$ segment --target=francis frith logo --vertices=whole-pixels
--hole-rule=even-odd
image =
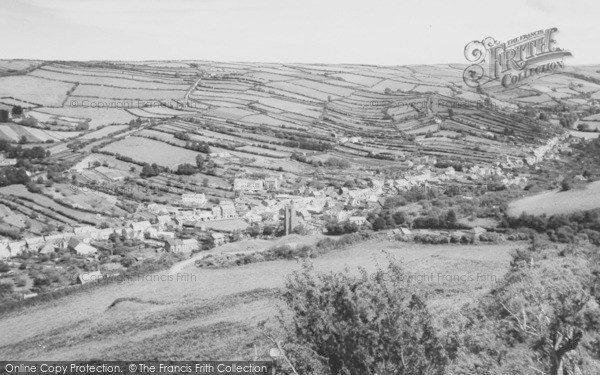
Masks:
[[[533,78],[555,73],[565,68],[564,59],[573,54],[556,46],[555,36],[558,31],[557,27],[556,28],[542,29],[521,36],[502,43],[491,37],[486,38],[480,41],[472,41],[466,46],[464,51],[465,57],[471,64],[463,73],[464,82],[471,87],[478,87],[494,81],[499,81],[503,87],[508,88],[517,87],[528,82]]]

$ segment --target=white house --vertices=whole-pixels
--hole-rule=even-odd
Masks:
[[[88,244],[82,242],[77,245],[73,247],[73,250],[76,254],[81,255],[91,255],[96,253],[98,250],[94,247]]]

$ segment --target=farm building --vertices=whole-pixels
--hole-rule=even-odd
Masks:
[[[304,221],[308,221],[311,219],[311,215],[306,208],[302,208],[297,211],[297,215],[303,219]]]
[[[277,190],[278,188],[278,179],[275,177],[269,177],[264,179],[264,188],[267,190]]]
[[[220,212],[220,217],[224,219],[232,218],[237,217],[237,211],[236,211],[234,203],[230,201],[224,201],[219,204]]]
[[[51,254],[55,252],[55,247],[54,245],[50,243],[47,243],[39,249],[39,254]]]
[[[91,245],[87,244],[76,238],[71,238],[69,241],[67,246],[69,250],[79,255],[91,255],[96,253],[97,249]]]
[[[400,230],[403,235],[411,235],[412,233],[409,228],[405,227],[401,227]]]

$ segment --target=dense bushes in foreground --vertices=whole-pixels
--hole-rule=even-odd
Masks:
[[[392,259],[388,267],[369,275],[364,269],[358,277],[348,272],[317,274],[308,266],[288,279],[282,298],[288,308],[279,318],[279,334],[286,356],[286,362],[280,372],[313,375],[413,374],[435,375],[440,374],[467,375],[509,374],[522,375],[538,373],[555,375],[600,373],[600,292],[597,287],[600,283],[600,258],[597,247],[576,248],[572,246],[560,251],[552,248],[544,248],[534,241],[530,247],[515,252],[509,270],[502,281],[489,293],[462,307],[459,314],[453,313],[442,316],[434,322],[425,297],[407,281],[407,277],[383,277],[388,274],[405,275],[403,267]]]

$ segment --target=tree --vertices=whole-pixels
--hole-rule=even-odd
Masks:
[[[24,136],[21,136],[18,142],[20,144],[26,144],[28,142],[27,137],[23,135]]]
[[[197,172],[193,165],[192,165],[188,163],[186,163],[178,165],[176,173],[182,175],[192,175],[196,173]]]
[[[76,130],[79,131],[84,131],[89,130],[90,127],[89,122],[81,122],[83,123],[79,123],[76,127]]]
[[[21,116],[23,113],[23,108],[19,105],[15,105],[17,106],[13,106],[11,110],[11,114],[14,116]]]
[[[586,123],[582,123],[578,125],[577,128],[580,131],[587,132],[591,131],[590,125]]]
[[[457,222],[457,216],[454,210],[452,210],[452,209],[448,211],[446,217],[446,222],[448,227],[451,228],[455,226]]]
[[[341,169],[346,169],[350,167],[350,162],[347,160],[339,158],[331,157],[325,163],[325,165],[329,167],[333,167]]]
[[[565,375],[565,360],[568,354],[579,347],[589,323],[585,318],[591,316],[588,309],[592,308],[590,290],[590,286],[584,280],[591,280],[591,275],[585,275],[590,270],[582,269],[576,260],[568,259],[554,259],[551,263],[542,261],[539,267],[515,270],[514,273],[519,275],[520,280],[509,284],[498,291],[497,301],[505,313],[504,320],[509,327],[519,333],[528,346],[533,349],[542,366],[541,371],[555,375]],[[598,319],[598,305],[593,303],[596,319]],[[568,374],[575,373],[569,369]],[[570,360],[569,366],[573,365]]]
[[[359,228],[357,224],[349,221],[347,221],[340,223],[331,223],[326,226],[327,234],[332,235],[339,235],[357,232]]]
[[[182,131],[181,131],[174,133],[174,137],[178,139],[183,140],[189,141],[190,139],[190,135]]]
[[[205,160],[203,155],[202,154],[198,154],[196,157],[196,165],[199,171],[203,171],[205,167]]]
[[[261,230],[259,226],[258,225],[254,225],[249,227],[246,229],[246,234],[253,238],[254,238],[258,237],[261,233]]]
[[[142,168],[142,170],[140,174],[140,176],[145,178],[148,177],[153,177],[159,175],[160,171],[160,167],[154,163],[151,165],[147,163],[145,163]]]
[[[378,231],[381,230],[386,229],[387,225],[386,221],[385,219],[381,217],[377,217],[372,224],[374,230]]]
[[[270,236],[274,234],[274,228],[270,226],[265,226],[263,229],[263,235],[268,236]]]
[[[432,323],[432,318],[422,298],[410,286],[401,265],[391,259],[388,269],[381,269],[369,277],[364,269],[357,278],[346,271],[342,273],[314,274],[311,266],[305,264],[302,271],[293,273],[286,284],[282,298],[291,312],[290,323],[284,326],[289,335],[285,347],[295,368],[302,374],[358,375],[371,374],[423,374],[427,375],[442,374],[448,362],[448,357]]]
[[[406,214],[402,211],[397,211],[399,212],[395,212],[392,216],[394,221],[396,225],[400,225],[405,223],[406,221]]]
[[[12,284],[6,283],[0,283],[0,298],[2,298],[11,294],[12,294],[14,288]]]
[[[561,191],[567,191],[571,189],[571,184],[565,177],[561,183]]]
[[[598,353],[600,338],[600,297],[597,286],[600,281],[597,250],[587,251],[573,247],[558,251],[544,246],[537,241],[533,241],[530,247],[514,252],[510,268],[502,281],[474,307],[465,307],[453,325],[454,329],[450,334],[455,342],[458,360],[451,366],[449,373],[462,374],[549,374],[556,375],[598,373],[600,363]]]

